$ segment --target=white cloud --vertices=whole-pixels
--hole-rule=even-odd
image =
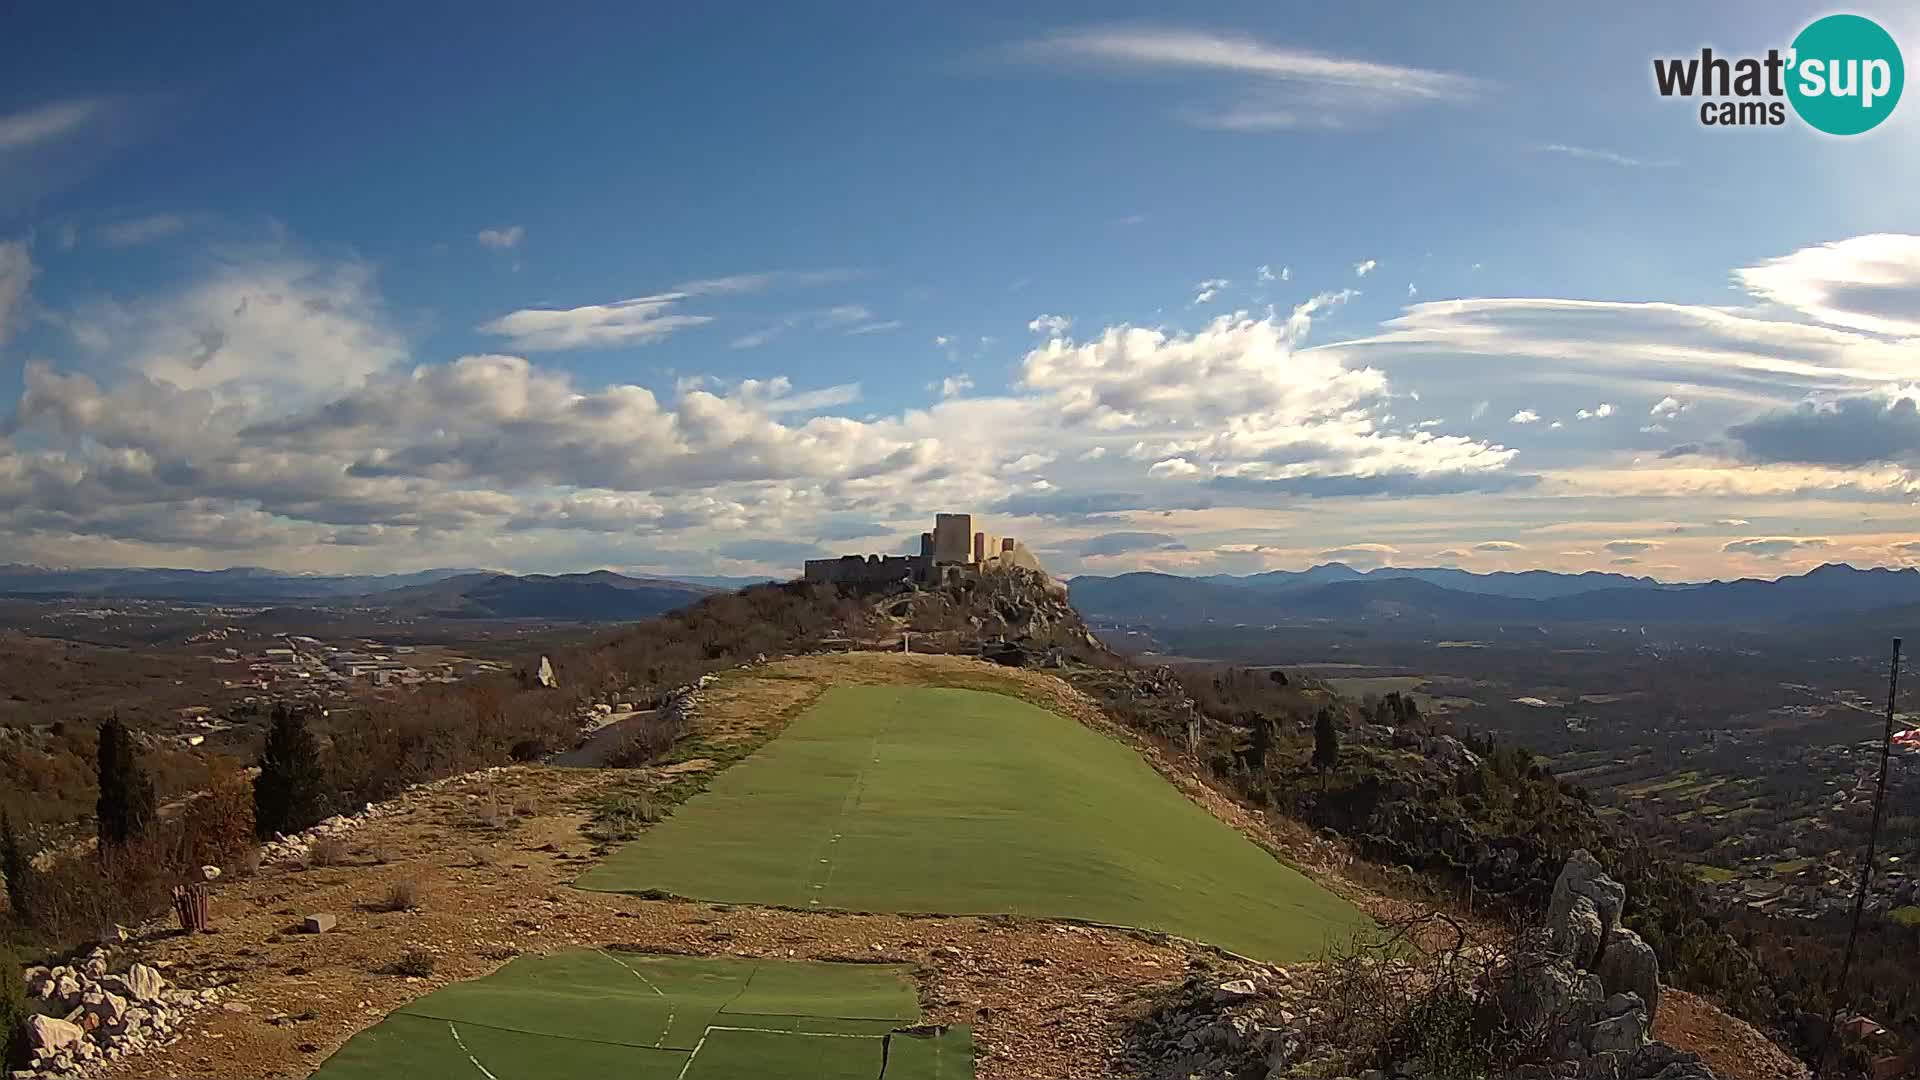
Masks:
[[[735,338],[729,345],[736,349],[754,348],[764,345],[796,328],[811,328],[817,330],[843,329],[847,334],[862,334],[895,329],[900,325],[898,321],[882,322],[872,321],[873,315],[864,305],[846,304],[824,309],[793,313],[760,330]]]
[[[1752,294],[1830,325],[1885,335],[1907,337],[1920,336],[1920,234],[1870,234],[1806,248],[1734,272],[1735,279]]]
[[[1612,404],[1603,402],[1591,409],[1579,409],[1576,413],[1576,419],[1581,420],[1602,419],[1612,416],[1615,410]]]
[[[1077,460],[1084,462],[1097,461],[1107,456],[1108,449],[1104,446],[1097,445],[1080,454]]]
[[[1228,279],[1218,278],[1202,281],[1195,286],[1197,293],[1189,306],[1195,306],[1207,303],[1214,299],[1220,290],[1232,284]]]
[[[1354,265],[1353,269],[1356,277],[1364,277],[1378,266],[1377,261],[1373,259],[1367,259]]]
[[[1065,31],[1019,45],[1017,52],[1032,61],[1058,67],[1078,61],[1096,63],[1130,71],[1181,70],[1208,72],[1234,80],[1236,100],[1229,104],[1190,105],[1178,111],[1190,124],[1220,130],[1255,131],[1310,127],[1339,127],[1396,109],[1423,104],[1461,102],[1473,98],[1481,88],[1477,81],[1454,73],[1370,61],[1272,44],[1251,37],[1222,35],[1200,30],[1114,25]]]
[[[969,374],[962,373],[944,378],[938,385],[939,397],[944,400],[958,397],[973,388],[973,381]]]
[[[324,264],[274,251],[255,259],[223,263],[212,275],[173,292],[131,303],[103,299],[85,303],[63,321],[74,340],[103,363],[119,365],[150,379],[184,389],[214,391],[224,400],[284,400],[345,391],[406,358],[406,342],[384,314],[370,266],[356,262]]]
[[[1418,294],[1418,289],[1414,283],[1409,282],[1407,286],[1407,296],[1410,298]]]
[[[1722,547],[1722,551],[1729,554],[1741,554],[1764,558],[1777,558],[1782,555],[1805,550],[1832,547],[1832,540],[1824,537],[1757,537],[1728,542]]]
[[[1198,466],[1181,457],[1175,457],[1155,462],[1147,471],[1149,476],[1163,478],[1179,478],[1198,474],[1201,470]]]
[[[1539,151],[1631,168],[1646,167],[1662,168],[1673,166],[1672,161],[1653,161],[1641,159],[1605,150],[1555,143],[1538,146]]]
[[[1482,552],[1505,553],[1524,550],[1524,545],[1509,541],[1486,541],[1474,545],[1473,550]]]
[[[1657,549],[1662,546],[1660,542],[1634,539],[1623,539],[1610,541],[1602,545],[1605,550],[1616,554],[1629,555],[1636,555]]]
[[[476,241],[482,247],[498,250],[517,248],[525,237],[525,227],[517,224],[508,226],[481,229],[476,235]]]
[[[1650,416],[1666,419],[1676,417],[1687,410],[1687,404],[1671,396],[1666,396],[1654,404],[1649,411]]]
[[[711,316],[675,313],[675,306],[690,295],[681,291],[566,309],[522,309],[482,324],[479,330],[508,338],[512,346],[533,352],[656,342],[679,330],[712,322]]]
[[[1263,283],[1275,281],[1276,277],[1272,272],[1269,265],[1263,264],[1256,268],[1256,281]]]
[[[183,214],[158,214],[105,224],[94,230],[98,241],[105,246],[119,248],[135,246],[177,235],[189,227],[190,222]]]
[[[50,103],[0,116],[0,153],[26,149],[73,133],[99,114],[104,103],[91,99],[77,99]]]
[[[1056,458],[1053,454],[1029,452],[1021,455],[1005,463],[1004,468],[1007,472],[1018,473],[1028,473],[1035,472],[1053,462]]]
[[[849,328],[846,332],[850,335],[865,335],[877,333],[890,332],[901,328],[904,324],[899,320],[883,320],[863,323]]]
[[[1050,337],[1062,336],[1070,328],[1072,321],[1071,317],[1057,315],[1041,314],[1028,323],[1028,329],[1033,332],[1044,334]]]
[[[1716,526],[1729,527],[1743,527],[1751,524],[1747,519],[1737,518],[1723,518],[1715,521]]]
[[[1509,419],[1510,424],[1525,425],[1536,423],[1542,418],[1534,409],[1521,409],[1513,414]]]

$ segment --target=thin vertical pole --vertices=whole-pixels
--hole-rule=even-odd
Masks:
[[[1873,875],[1877,838],[1883,819],[1900,663],[1901,639],[1894,638],[1883,742],[1870,832],[1862,863],[1850,927],[1839,973],[1833,991],[1820,1058],[1813,1072],[1813,1080],[1818,1080],[1838,1046],[1835,1026],[1856,946],[1857,935]]]

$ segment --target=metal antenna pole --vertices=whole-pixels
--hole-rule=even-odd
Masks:
[[[1838,1048],[1835,1026],[1855,950],[1858,932],[1873,873],[1877,838],[1883,819],[1900,663],[1901,639],[1894,638],[1883,742],[1870,832],[1862,864],[1850,926],[1841,966],[1834,988],[1825,1030],[1825,1041],[1812,1076],[1817,1080]]]

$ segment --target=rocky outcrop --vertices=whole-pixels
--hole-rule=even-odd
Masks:
[[[59,1078],[84,1076],[104,1064],[173,1042],[182,1023],[192,1013],[213,1004],[219,997],[217,990],[192,991],[170,987],[157,969],[135,962],[121,972],[112,972],[113,955],[103,946],[71,965],[29,968],[23,974],[28,1006],[33,1012],[26,1023],[29,1069],[12,1075],[19,1078]]]
[[[1626,897],[1624,886],[1606,875],[1597,860],[1584,849],[1579,849],[1568,859],[1554,887],[1547,915],[1547,924],[1554,948],[1577,969],[1592,969],[1602,953],[1602,945],[1611,929],[1619,925]]]

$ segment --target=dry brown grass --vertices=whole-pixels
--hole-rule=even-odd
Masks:
[[[336,867],[347,864],[350,860],[350,850],[346,841],[333,837],[320,837],[311,844],[306,861],[307,866],[314,868]]]
[[[424,906],[427,892],[425,884],[418,878],[402,878],[391,883],[379,909],[390,912],[401,912],[418,910]]]

